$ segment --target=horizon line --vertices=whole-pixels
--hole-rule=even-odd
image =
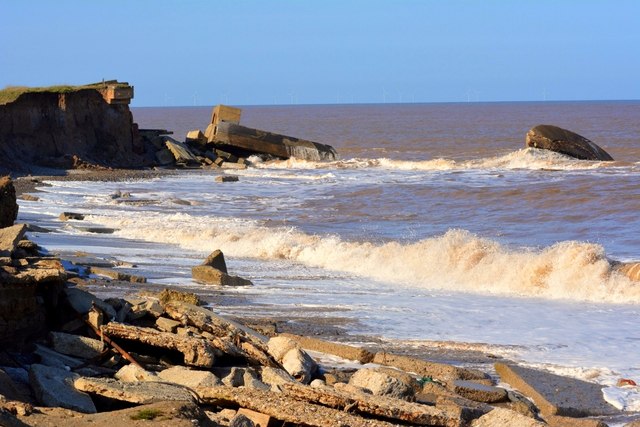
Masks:
[[[565,103],[627,102],[640,102],[640,99],[575,99],[571,100],[522,100],[500,101],[431,101],[409,102],[356,102],[352,103],[348,102],[340,103],[300,103],[292,104],[288,103],[276,104],[245,104],[223,103],[192,105],[147,105],[131,106],[131,108],[194,108],[209,107],[217,105],[225,105],[243,107],[285,107],[308,106],[362,106],[385,105],[413,105],[436,104],[496,104],[519,103],[537,103],[542,104]]]

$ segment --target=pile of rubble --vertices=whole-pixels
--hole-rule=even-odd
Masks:
[[[244,169],[250,164],[246,159],[254,154],[264,159],[287,159],[291,157],[313,161],[336,160],[338,156],[336,151],[332,146],[246,127],[239,125],[242,110],[232,107],[219,105],[213,108],[210,122],[205,131],[195,130],[188,132],[184,143],[167,136],[173,133],[165,130],[144,129],[139,131],[142,137],[156,148],[156,161],[162,166],[176,166],[186,168],[203,168]]]

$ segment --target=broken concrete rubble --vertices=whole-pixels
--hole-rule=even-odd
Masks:
[[[206,260],[200,265],[192,267],[192,276],[194,280],[207,284],[222,286],[229,286],[233,287],[238,286],[252,286],[252,281],[236,276],[229,275],[227,269],[223,254],[220,250],[216,250],[208,256]]]
[[[502,381],[509,384],[534,400],[543,415],[558,415],[576,417],[607,415],[615,414],[619,411],[604,400],[601,390],[602,386],[575,379],[571,379],[557,375],[520,366],[501,363],[496,363],[495,368]]]
[[[29,376],[31,384],[37,399],[42,405],[52,407],[61,407],[75,410],[86,413],[95,413],[96,409],[93,402],[89,396],[73,387],[73,383],[79,376],[64,370],[37,364],[33,364],[29,372]]]
[[[193,395],[183,387],[176,385],[157,382],[121,382],[117,380],[108,378],[91,378],[83,377],[74,379],[73,385],[75,389],[89,394],[124,402],[139,404],[145,404],[163,401],[194,401]]]

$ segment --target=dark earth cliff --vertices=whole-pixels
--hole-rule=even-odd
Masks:
[[[130,168],[143,166],[149,163],[145,158],[145,149],[128,105],[128,100],[121,102],[109,98],[104,91],[90,87],[84,86],[72,89],[26,91],[12,101],[0,106],[0,171],[9,172],[29,171],[34,166],[61,168],[71,168],[89,164],[101,166]],[[131,97],[133,87],[123,86],[130,89]]]

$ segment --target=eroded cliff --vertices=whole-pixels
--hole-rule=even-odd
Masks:
[[[70,168],[88,164],[113,167],[140,167],[148,164],[145,154],[145,148],[127,103],[114,101],[110,102],[105,91],[98,87],[86,86],[62,90],[51,90],[25,91],[12,101],[0,106],[0,169],[5,172],[28,171],[34,166],[43,166],[63,168]]]

